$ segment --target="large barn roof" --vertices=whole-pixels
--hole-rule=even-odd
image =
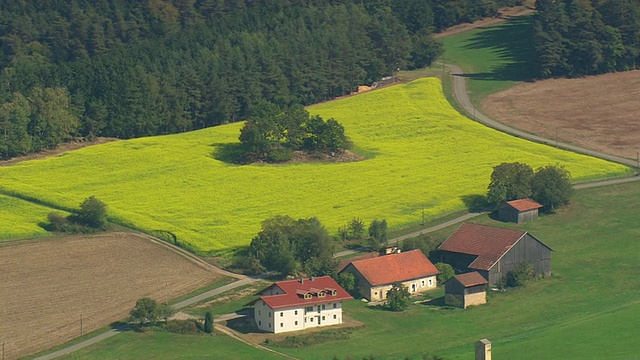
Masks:
[[[531,199],[525,198],[522,199],[520,199],[509,201],[507,203],[508,205],[514,208],[519,211],[527,211],[541,208],[544,206]]]
[[[267,288],[276,287],[280,288],[285,294],[262,296],[260,297],[267,305],[273,309],[297,307],[302,307],[325,303],[349,300],[353,299],[338,283],[329,276],[325,276],[306,279],[300,279],[276,282]]]
[[[354,261],[350,264],[373,286],[389,284],[436,275],[440,272],[437,269],[420,250],[413,250],[374,258]]]
[[[440,245],[439,250],[478,256],[469,266],[469,268],[481,270],[488,270],[513,246],[528,233],[524,231],[494,227],[469,223],[463,223],[451,236]]]

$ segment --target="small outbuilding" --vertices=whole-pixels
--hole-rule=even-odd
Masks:
[[[486,293],[486,288],[488,281],[476,271],[458,275],[457,275],[450,279],[445,284],[445,304],[465,308],[469,306],[485,304],[487,302]]]
[[[531,199],[525,198],[523,199],[519,199],[506,202],[498,209],[498,216],[500,220],[508,222],[521,223],[532,220],[537,219],[539,209],[544,206]]]

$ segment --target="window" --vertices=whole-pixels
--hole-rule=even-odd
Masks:
[[[421,286],[424,287],[425,286],[425,282],[423,279],[421,282]]]
[[[298,311],[296,309],[294,312],[294,315],[298,315]]]
[[[271,328],[271,324],[269,321],[268,326],[270,328]]]
[[[333,308],[336,309],[337,307],[337,303],[333,303]]]
[[[428,281],[429,286],[433,286],[433,280],[431,277]]]
[[[295,321],[295,325],[297,326],[298,325],[298,321]]]
[[[322,310],[325,310],[326,308],[325,304],[322,305]]]
[[[268,316],[270,319],[271,315],[271,312],[268,312]]]
[[[311,306],[312,307],[307,307],[304,309],[308,312],[312,312],[313,311],[313,307]]]
[[[258,314],[260,317],[261,313],[261,310],[258,310]]]
[[[312,298],[312,294],[310,293],[306,293],[304,296],[305,299],[310,299]]]
[[[261,321],[260,322],[259,320],[258,325],[261,326]]]
[[[337,319],[337,315],[335,313],[333,316],[333,319]]]
[[[282,328],[283,327],[283,323],[280,323],[280,327]]]
[[[280,312],[280,317],[283,317],[283,312]]]
[[[322,320],[324,321],[325,320],[325,316],[322,316]]]
[[[325,296],[325,292],[324,291],[320,291],[318,294],[318,297],[323,297]]]
[[[337,295],[337,290],[333,289],[335,290],[332,290],[332,295],[335,296]]]

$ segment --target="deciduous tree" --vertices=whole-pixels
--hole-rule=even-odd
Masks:
[[[532,198],[544,206],[543,210],[552,212],[557,208],[569,204],[573,192],[573,188],[570,181],[570,174],[565,168],[559,165],[547,165],[537,169],[531,181],[532,193]]]
[[[410,302],[410,295],[409,291],[406,286],[405,286],[400,283],[395,283],[392,288],[388,291],[386,305],[390,310],[395,311],[403,311],[409,306]]]

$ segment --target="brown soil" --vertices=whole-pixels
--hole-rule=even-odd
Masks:
[[[126,317],[138,298],[146,296],[162,301],[180,296],[211,283],[220,276],[208,268],[135,234],[127,233],[113,233],[90,236],[79,236],[11,243],[0,247],[0,269],[2,289],[0,299],[0,339],[4,344],[4,358],[12,359],[34,353],[65,342],[79,336],[81,332],[81,316],[83,333],[87,333]]]
[[[640,129],[638,122],[640,111],[640,70],[576,79],[556,79],[520,84],[508,90],[488,96],[482,105],[488,115],[506,124],[541,136],[622,157],[636,159],[640,146]]]
[[[7,160],[0,160],[0,166],[12,165],[24,161],[35,159],[41,159],[51,157],[70,151],[79,149],[88,146],[106,143],[119,140],[115,138],[98,137],[91,141],[80,138],[70,142],[61,144],[55,148],[42,151],[42,152],[15,157]]]

